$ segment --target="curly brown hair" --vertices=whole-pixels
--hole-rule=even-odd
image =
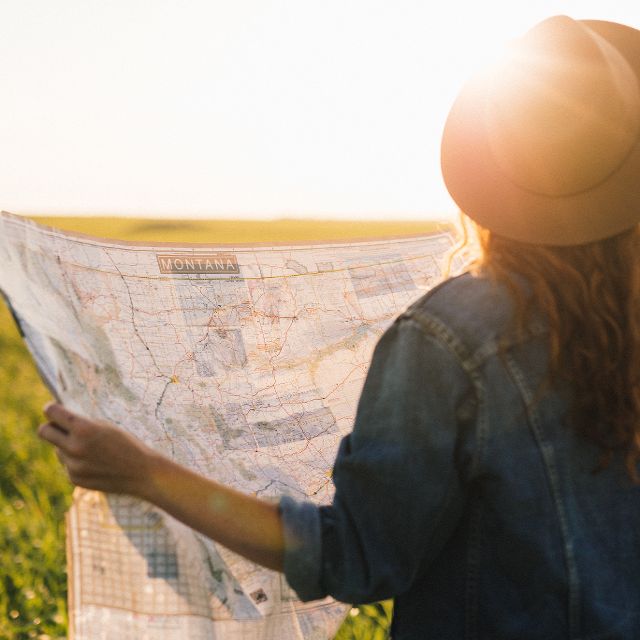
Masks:
[[[628,474],[634,483],[640,483],[637,465],[640,458],[640,226],[609,238],[584,245],[558,247],[525,244],[496,235],[485,229],[477,228],[481,254],[476,266],[507,286],[515,301],[515,330],[523,332],[534,310],[542,311],[548,323],[549,368],[548,385],[563,380],[572,386],[572,404],[568,418],[568,426],[601,449],[600,463],[595,471],[608,467],[615,454],[621,454]],[[512,274],[519,274],[529,283],[527,288]]]

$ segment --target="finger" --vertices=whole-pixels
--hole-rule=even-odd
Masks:
[[[67,432],[56,425],[51,423],[44,423],[38,427],[37,433],[40,438],[53,444],[63,449],[68,443],[69,435]]]
[[[75,458],[75,457],[59,447],[55,447],[55,452],[60,462],[64,467],[71,480],[73,481],[73,477],[77,477],[83,474],[86,470],[86,464],[80,459]]]
[[[86,424],[87,420],[81,416],[71,411],[59,403],[48,403],[44,408],[44,412],[51,422],[55,423],[66,430],[69,431],[82,427]]]
[[[56,454],[59,460],[66,472],[68,478],[71,483],[76,485],[81,483],[81,473],[80,463],[76,460],[68,455],[62,450],[56,447]]]
[[[72,484],[90,489],[112,492],[117,492],[118,485],[110,474],[101,474],[97,473],[82,460],[66,454],[64,451],[57,449],[56,452],[66,472],[68,479]]]
[[[63,450],[59,447],[55,447],[55,453],[68,475],[71,481],[72,472],[76,471],[77,462]]]

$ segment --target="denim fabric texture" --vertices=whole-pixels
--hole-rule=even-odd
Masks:
[[[605,640],[640,638],[640,489],[631,483],[619,461],[594,474],[600,451],[575,434],[564,424],[571,390],[541,386],[548,368],[545,323],[533,320],[525,338],[512,337],[513,306],[507,291],[485,278],[466,274],[449,280],[419,299],[397,318],[377,344],[358,406],[353,432],[342,439],[333,470],[336,492],[332,505],[320,506],[284,495],[279,501],[285,532],[285,576],[303,601],[331,596],[347,603],[362,603],[395,597],[392,640],[565,640]]]

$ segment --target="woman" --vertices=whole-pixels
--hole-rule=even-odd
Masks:
[[[334,504],[320,507],[283,496],[278,505],[245,495],[182,468],[111,425],[81,417],[54,403],[45,409],[49,422],[39,427],[40,436],[54,444],[74,483],[93,489],[133,494],[150,501],[211,538],[261,564],[283,572],[304,601],[329,595],[353,603],[396,597],[392,633],[395,640],[423,638],[640,638],[640,491],[637,468],[640,451],[640,280],[638,272],[640,204],[640,32],[623,25],[558,17],[543,21],[515,43],[502,61],[466,84],[451,110],[442,140],[442,168],[447,187],[464,212],[479,224],[482,255],[475,269],[434,289],[404,312],[378,342],[362,394],[353,432],[342,440],[334,469]]]

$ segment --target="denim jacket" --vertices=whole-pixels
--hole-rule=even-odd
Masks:
[[[393,640],[607,639],[640,638],[640,489],[631,483],[619,462],[596,474],[600,451],[563,424],[571,393],[557,387],[538,393],[546,376],[547,352],[545,323],[533,321],[525,338],[508,340],[513,308],[507,292],[485,278],[464,274],[429,292],[401,314],[377,344],[358,407],[354,428],[341,442],[333,473],[336,491],[332,505],[318,506],[286,496],[280,499],[286,546],[284,566],[287,580],[303,601],[330,596],[345,602],[361,603],[394,597]]]

